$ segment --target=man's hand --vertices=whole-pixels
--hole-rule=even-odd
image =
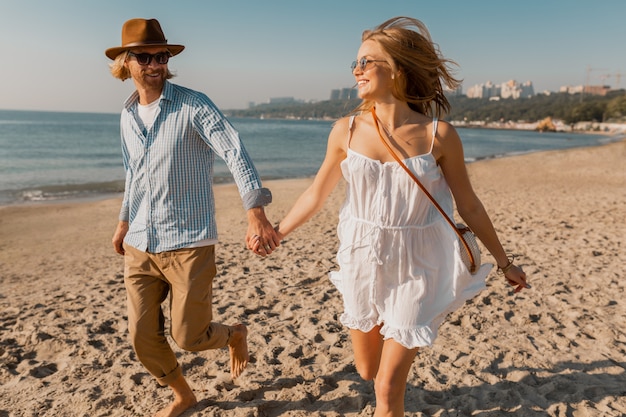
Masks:
[[[273,227],[266,217],[263,207],[250,208],[247,212],[248,222],[248,227],[246,237],[246,242],[248,249],[261,256],[266,256],[272,253],[280,244],[280,239]]]
[[[114,249],[118,254],[123,255],[126,253],[123,247],[123,243],[125,236],[128,231],[129,226],[128,222],[124,221],[120,221],[118,224],[112,239],[112,242]]]

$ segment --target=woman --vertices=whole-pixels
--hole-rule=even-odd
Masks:
[[[443,83],[453,90],[460,82],[452,77],[448,65],[453,62],[441,57],[426,28],[419,20],[399,16],[387,21],[374,30],[364,31],[357,59],[352,66],[362,104],[356,110],[354,116],[341,119],[334,126],[329,136],[326,156],[312,184],[300,197],[276,229],[282,239],[312,217],[321,207],[342,176],[347,180],[347,199],[341,210],[338,228],[340,246],[337,257],[340,270],[331,274],[331,279],[343,296],[345,310],[340,321],[350,329],[357,370],[365,380],[375,379],[376,416],[404,416],[404,394],[409,370],[419,347],[432,345],[437,333],[437,328],[446,315],[482,290],[492,265],[484,264],[472,275],[460,260],[457,237],[442,215],[389,153],[381,141],[386,140],[451,217],[453,210],[453,196],[460,215],[494,257],[500,271],[517,292],[528,286],[524,272],[509,259],[482,204],[472,189],[465,167],[461,141],[453,126],[436,119],[449,109],[449,103],[444,95]]]

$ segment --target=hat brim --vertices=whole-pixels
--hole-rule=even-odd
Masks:
[[[123,46],[110,48],[105,51],[105,55],[112,60],[115,60],[118,55],[133,48],[140,47],[149,47],[162,46],[167,47],[170,52],[173,56],[177,55],[182,52],[186,47],[182,45],[160,44],[142,44],[144,45]]]

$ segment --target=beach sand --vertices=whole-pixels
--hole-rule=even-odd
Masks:
[[[447,318],[433,347],[420,350],[410,372],[406,397],[407,416],[508,416],[609,417],[626,415],[626,247],[626,141],[598,147],[546,152],[477,162],[468,167],[474,186],[488,210],[506,249],[514,253],[534,288],[515,295],[495,271],[489,276],[487,289]],[[171,401],[169,389],[161,388],[137,361],[127,339],[123,258],[113,252],[110,240],[117,221],[120,199],[0,208],[0,416],[148,416]],[[218,271],[214,288],[214,313],[216,321],[248,324],[251,364],[236,383],[229,378],[227,349],[192,354],[175,348],[186,375],[200,402],[183,416],[372,416],[375,404],[372,382],[362,381],[354,369],[349,333],[337,320],[342,311],[341,298],[326,276],[335,264],[337,213],[343,198],[343,186],[339,186],[321,213],[290,236],[273,256],[263,259],[248,252],[243,242],[247,222],[234,185],[217,186],[218,218],[221,244],[217,247]],[[275,202],[266,210],[271,221],[279,220],[311,179],[266,182],[274,194]],[[482,260],[494,262],[487,253]]]

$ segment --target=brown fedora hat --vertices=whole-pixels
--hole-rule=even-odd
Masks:
[[[110,59],[114,59],[121,53],[134,47],[145,46],[166,46],[169,50],[172,56],[179,54],[185,47],[182,45],[176,45],[168,44],[160,25],[156,19],[144,19],[136,18],[125,22],[122,29],[122,46],[110,48],[105,51],[105,55]]]

